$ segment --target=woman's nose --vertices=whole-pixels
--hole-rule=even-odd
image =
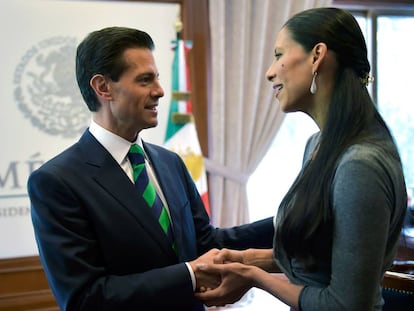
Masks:
[[[269,69],[271,68],[269,68],[266,73],[266,77],[269,82],[273,81],[273,80],[275,76],[275,74]]]
[[[267,70],[266,75],[267,80],[271,82],[275,78],[276,74],[273,68],[274,68],[274,61],[269,67]]]

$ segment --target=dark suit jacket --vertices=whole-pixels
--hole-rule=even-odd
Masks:
[[[248,225],[225,229],[213,228],[196,188],[181,158],[176,154],[156,145],[144,143],[144,147],[166,198],[171,215],[179,258],[175,254],[159,225],[123,170],[107,151],[87,130],[78,142],[33,172],[28,181],[28,190],[31,202],[32,219],[40,257],[51,288],[62,310],[156,310],[168,307],[168,310],[203,310],[202,304],[194,299],[191,278],[184,262],[192,260],[213,247],[222,248],[272,247],[273,227],[271,218]]]

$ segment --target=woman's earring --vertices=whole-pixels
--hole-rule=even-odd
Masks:
[[[316,80],[317,72],[315,72],[313,76],[311,86],[310,85],[310,90],[311,94],[315,94],[317,90]]]

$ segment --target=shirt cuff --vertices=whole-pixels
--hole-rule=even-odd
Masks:
[[[196,289],[196,281],[194,272],[191,267],[189,263],[187,262],[185,262],[186,265],[191,277],[193,288],[194,293]]]

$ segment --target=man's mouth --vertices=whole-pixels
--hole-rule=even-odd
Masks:
[[[146,109],[154,111],[158,111],[157,110],[158,105],[148,105],[144,108]]]

